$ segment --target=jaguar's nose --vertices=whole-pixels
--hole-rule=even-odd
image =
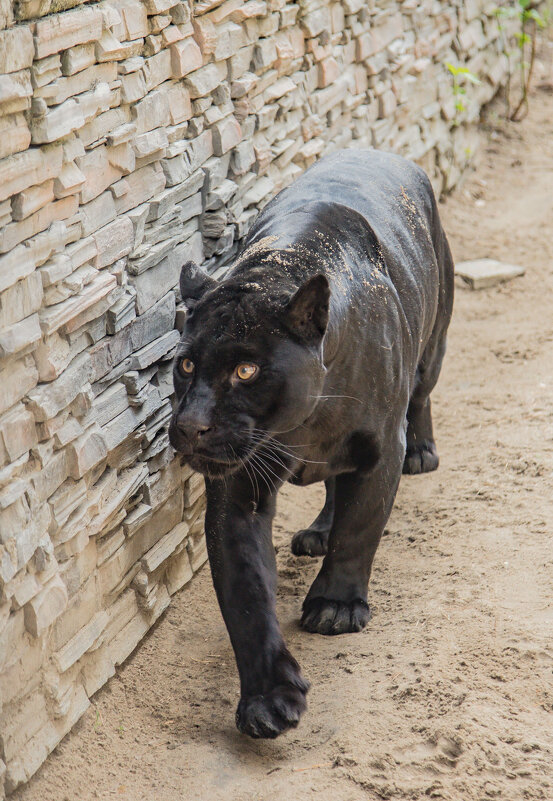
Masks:
[[[188,419],[187,420],[177,419],[176,423],[180,434],[185,437],[190,444],[194,444],[206,434],[212,430],[212,427],[204,424],[201,424],[196,421]]]

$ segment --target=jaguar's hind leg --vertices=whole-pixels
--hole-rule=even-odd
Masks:
[[[407,445],[403,468],[403,474],[417,474],[434,471],[438,466],[439,459],[433,435],[430,398],[426,397],[422,404],[415,398],[410,402],[407,414]]]
[[[437,382],[446,348],[445,330],[438,329],[433,335],[423,355],[417,371],[417,381],[408,406],[407,417],[406,452],[403,467],[403,474],[419,474],[433,471],[438,467],[439,459],[434,439],[433,430],[430,395]]]
[[[329,535],[332,525],[334,517],[335,499],[335,478],[331,478],[325,482],[326,492],[326,500],[323,508],[317,517],[308,528],[297,532],[292,539],[291,548],[293,554],[297,556],[305,555],[314,557],[324,555],[327,553]]]

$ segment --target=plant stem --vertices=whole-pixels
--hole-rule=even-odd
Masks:
[[[510,121],[521,121],[528,114],[528,93],[533,73],[536,51],[537,27],[535,22],[533,22],[534,27],[533,34],[531,37],[531,49],[529,66],[527,75],[525,76],[524,69],[522,73],[523,78],[522,93],[520,101],[510,117]],[[525,113],[519,116],[523,108]],[[524,65],[523,54],[522,52],[522,65]]]

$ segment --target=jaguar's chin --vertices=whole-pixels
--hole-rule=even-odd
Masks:
[[[235,472],[242,464],[238,461],[231,462],[227,460],[223,460],[202,454],[194,453],[195,454],[183,456],[183,460],[194,470],[209,478],[220,478]]]

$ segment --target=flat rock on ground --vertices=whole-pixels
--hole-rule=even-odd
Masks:
[[[525,268],[519,265],[505,263],[495,259],[487,258],[482,259],[463,261],[456,264],[455,273],[458,276],[473,289],[484,289],[514,278],[525,275]]]

